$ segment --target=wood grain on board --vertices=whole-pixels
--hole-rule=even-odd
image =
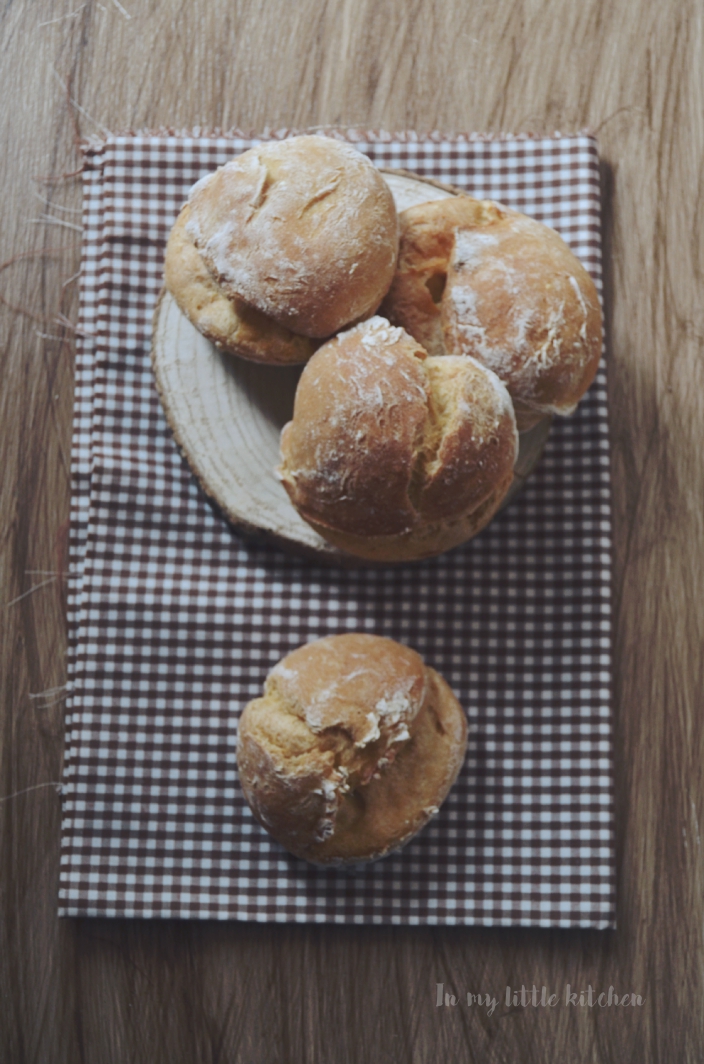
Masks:
[[[209,0],[185,4],[167,0],[5,0],[0,10],[2,187],[6,198],[0,218],[0,336],[2,340],[0,548],[3,611],[0,734],[0,1059],[11,1064],[309,1061],[655,1062],[700,1061],[704,1055],[704,871],[699,824],[704,812],[704,591],[703,346],[704,11],[696,0],[483,0]],[[597,130],[603,159],[604,225],[615,523],[615,711],[619,921],[616,933],[300,927],[56,920],[59,808],[65,678],[64,568],[68,510],[73,348],[80,221],[75,139],[108,128],[310,127],[335,124],[392,129],[508,131]],[[564,1004],[566,987],[640,994],[643,1005],[594,1007]],[[505,988],[524,985],[560,994],[557,1006],[505,1005]],[[497,1008],[465,1004],[467,991],[500,998]],[[461,997],[457,1006],[436,1007],[436,984]]]

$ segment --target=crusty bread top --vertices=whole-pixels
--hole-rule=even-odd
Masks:
[[[297,364],[307,362],[318,344],[307,337],[297,335],[238,298],[227,296],[210,272],[187,231],[190,208],[187,203],[180,213],[170,233],[165,256],[165,285],[174,297],[181,310],[197,329],[218,347],[252,361],[277,365]]]
[[[358,633],[351,633],[322,639],[296,649],[273,668],[268,677],[266,688],[268,693],[274,692],[288,705],[291,712],[305,723],[312,732],[319,733],[331,728],[341,727],[350,741],[347,759],[353,756],[352,752],[382,742],[374,748],[377,757],[393,742],[406,738],[425,697],[425,667],[419,655],[410,648],[386,638]]]
[[[376,309],[392,281],[398,246],[398,225],[393,197],[382,177],[366,157],[349,145],[316,134],[263,144],[246,152],[197,183],[191,191],[188,230],[211,271],[228,294],[237,296],[296,333],[321,339]]]
[[[515,397],[544,412],[570,414],[595,375],[602,348],[601,311],[594,283],[586,270],[555,231],[519,213],[506,211],[501,219],[479,230],[458,231],[447,275],[447,296],[442,305],[442,325],[448,351],[473,355],[498,374]]]
[[[556,231],[518,212],[492,202],[461,196],[414,206],[401,213],[399,267],[382,309],[392,322],[403,326],[432,353],[470,354],[495,372],[504,382],[514,399],[543,414],[571,412],[595,376],[602,348],[601,310],[593,280]]]
[[[446,354],[441,324],[440,309],[457,230],[470,227],[479,229],[500,217],[500,209],[492,201],[481,201],[465,195],[458,195],[409,207],[399,214],[400,236],[398,264],[389,292],[380,309],[380,313],[404,328],[432,355]]]
[[[282,430],[280,477],[296,508],[306,520],[357,536],[399,536],[424,523],[461,518],[476,508],[511,474],[517,451],[517,436],[511,400],[499,378],[470,358],[446,356],[433,358],[403,330],[376,316],[328,342],[314,355],[301,376],[296,394],[293,420]]]
[[[285,657],[267,676],[263,697],[248,704],[241,719],[238,762],[245,793],[266,827],[275,826],[295,839],[322,841],[332,833],[334,816],[342,794],[368,782],[392,758],[391,745],[407,741],[428,689],[423,661],[413,650],[383,637],[352,633],[325,638],[301,647]],[[290,792],[291,806],[284,801],[287,788]]]
[[[436,812],[455,778],[464,757],[467,729],[464,713],[444,681],[412,650],[387,638],[351,632],[322,639],[291,652],[269,673],[263,696],[249,703],[241,717],[238,742],[238,768],[245,795],[256,817],[284,845],[299,856],[322,862],[371,859],[401,844]]]

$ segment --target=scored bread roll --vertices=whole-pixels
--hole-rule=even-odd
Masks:
[[[500,204],[461,195],[408,208],[400,214],[401,233],[398,268],[380,312],[414,336],[432,354],[471,355],[496,373],[506,385],[514,401],[519,429],[527,429],[546,415],[571,413],[595,376],[602,349],[601,311],[595,285],[583,266],[555,230]]]
[[[309,359],[319,344],[310,338],[298,335],[273,320],[235,296],[228,296],[210,272],[187,230],[190,208],[187,203],[180,213],[169,237],[165,259],[164,281],[183,313],[204,336],[218,347],[252,361],[280,365],[303,363]]]
[[[352,633],[328,637],[294,650],[269,672],[263,696],[247,704],[239,724],[237,756],[239,779],[254,816],[273,837],[294,855],[322,865],[369,861],[400,847],[432,817],[444,800],[464,760],[468,730],[464,713],[446,682],[411,649],[384,637]]]
[[[299,514],[327,540],[352,555],[375,561],[407,561],[432,556],[464,542],[481,529],[495,513],[512,482],[517,449],[515,416],[507,390],[495,375],[473,359],[453,356],[429,357],[423,347],[401,329],[376,316],[324,344],[305,367],[296,391],[293,418],[282,430],[279,476]]]
[[[247,151],[197,183],[191,191],[185,229],[209,270],[227,297],[239,299],[294,333],[316,339],[324,338],[376,309],[392,281],[398,247],[398,224],[392,192],[371,162],[352,146],[319,134],[266,143]]]

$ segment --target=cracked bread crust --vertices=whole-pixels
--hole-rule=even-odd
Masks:
[[[352,146],[319,134],[262,144],[247,151],[197,183],[191,191],[186,229],[212,276],[227,296],[239,299],[299,335],[322,339],[374,311],[391,285],[398,248],[398,221],[392,192],[371,162]]]
[[[180,213],[169,237],[165,258],[165,285],[174,297],[180,309],[197,329],[218,348],[252,361],[278,365],[300,364],[306,362],[312,355],[319,344],[307,337],[297,335],[236,297],[227,295],[209,271],[187,230],[190,208],[187,204]]]
[[[458,195],[408,208],[399,214],[400,236],[398,263],[390,289],[379,312],[404,329],[426,348],[429,354],[436,356],[446,353],[441,322],[441,305],[446,285],[448,268],[453,252],[456,230],[463,228],[479,228],[497,220],[499,216],[497,205],[462,195]]]
[[[466,716],[445,681],[411,649],[386,638],[353,633],[320,640],[289,653],[269,674],[263,697],[249,703],[241,717],[238,741],[238,768],[244,793],[257,820],[290,852],[311,862],[335,864],[371,860],[401,846],[427,822],[443,802],[463,763],[467,737]]]
[[[585,268],[554,230],[518,212],[491,201],[480,201],[466,195],[414,206],[400,214],[401,234],[398,269],[380,312],[405,329],[435,355],[446,353],[472,356],[494,371],[507,386],[516,407],[519,429],[529,428],[544,415],[571,413],[596,374],[602,348],[601,310],[595,285]]]
[[[404,331],[377,316],[327,342],[316,354],[303,372],[296,393],[293,420],[284,427],[281,439],[282,461],[278,473],[296,509],[324,538],[356,556],[383,561],[409,560],[431,556],[467,540],[490,520],[510,487],[517,450],[517,434],[511,398],[497,377],[470,357],[428,357],[424,348]]]

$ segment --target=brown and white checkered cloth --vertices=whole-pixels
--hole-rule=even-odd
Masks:
[[[85,148],[83,265],[74,434],[70,617],[70,701],[67,727],[60,912],[70,916],[168,917],[341,923],[614,926],[614,890],[610,684],[610,512],[606,391],[603,371],[575,416],[556,422],[543,459],[520,496],[472,543],[431,561],[402,568],[335,570],[242,541],[204,497],[172,440],[152,380],[149,353],[152,311],[160,288],[165,237],[194,181],[258,141],[241,135],[110,135]],[[238,715],[279,657],[306,641],[350,629],[382,634],[411,645],[448,679],[467,712],[471,727],[470,753],[457,783],[437,817],[401,853],[352,870],[320,870],[288,855],[254,821],[239,790],[235,759]],[[416,171],[516,207],[559,230],[600,284],[599,163],[593,137],[422,137],[349,131],[344,135],[379,165]]]

